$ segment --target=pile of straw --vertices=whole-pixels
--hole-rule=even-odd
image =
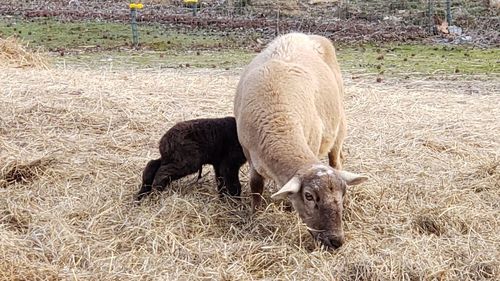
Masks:
[[[30,67],[48,69],[48,61],[42,53],[30,50],[27,43],[23,43],[21,40],[14,37],[9,37],[5,39],[0,38],[0,66]]]
[[[176,122],[193,118],[231,115],[234,90],[238,77],[237,73],[209,70],[108,71],[104,70],[33,70],[6,68],[0,71],[0,79],[3,83],[0,98],[0,181],[0,280],[199,280],[254,280],[258,279],[301,280],[498,280],[500,260],[500,143],[500,96],[493,91],[499,87],[499,81],[422,81],[374,83],[362,80],[347,80],[346,103],[349,135],[345,149],[347,170],[369,174],[369,181],[348,191],[344,216],[346,243],[337,251],[327,252],[316,246],[295,213],[268,197],[275,186],[269,182],[264,195],[267,208],[258,214],[251,214],[246,167],[242,172],[243,196],[241,201],[218,198],[211,173],[197,183],[194,175],[176,183],[166,192],[152,195],[139,206],[132,204],[134,194],[138,191],[142,170],[148,160],[157,157],[157,142],[163,133]],[[446,90],[449,83],[454,83],[452,90]]]

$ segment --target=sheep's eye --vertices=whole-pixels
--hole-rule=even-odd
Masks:
[[[315,200],[314,199],[312,195],[313,194],[311,194],[307,192],[306,191],[305,196],[306,200],[311,201]]]

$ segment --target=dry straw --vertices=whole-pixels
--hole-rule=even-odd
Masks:
[[[30,50],[27,43],[23,43],[20,39],[13,37],[9,37],[5,39],[0,38],[0,66],[32,67],[39,68],[48,69],[48,63],[46,58],[42,53]]]
[[[349,133],[345,149],[347,170],[369,174],[371,181],[349,190],[345,204],[346,244],[337,251],[327,252],[316,246],[295,213],[268,198],[273,185],[269,183],[264,194],[267,208],[258,214],[251,215],[246,168],[242,172],[244,192],[241,200],[219,199],[210,173],[199,182],[192,176],[172,185],[171,189],[161,194],[154,194],[139,206],[132,205],[133,196],[138,190],[141,172],[148,160],[158,156],[156,145],[162,134],[177,121],[194,118],[231,115],[234,90],[238,77],[236,73],[211,70],[150,70],[146,71],[61,69],[44,70],[1,68],[0,75],[2,83],[0,98],[0,246],[0,280],[271,280],[499,280],[500,249],[500,157],[500,96],[493,90],[499,88],[499,80],[479,81],[422,81],[373,83],[366,80],[347,80],[346,103]]]

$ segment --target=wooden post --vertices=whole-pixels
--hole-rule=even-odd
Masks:
[[[447,14],[446,14],[448,26],[451,26],[452,25],[452,21],[451,4],[451,0],[447,0],[446,3],[446,8]]]
[[[433,29],[434,25],[433,20],[433,0],[428,0],[428,17],[429,33],[433,33]]]

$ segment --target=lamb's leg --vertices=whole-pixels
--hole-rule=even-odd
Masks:
[[[220,188],[219,191],[222,195],[223,193],[228,194],[231,196],[240,196],[241,192],[241,185],[239,179],[239,167],[234,163],[230,161],[225,162],[223,161],[220,166],[220,170],[223,181],[224,188]]]
[[[229,195],[233,196],[238,197],[241,195],[241,184],[239,178],[239,169],[233,167],[233,168],[229,170],[225,177],[226,179],[225,181],[226,183]]]
[[[158,170],[154,179],[152,186],[157,189],[162,191],[172,182],[186,176],[194,173],[198,171],[199,167],[197,163],[170,163],[161,166]]]
[[[150,193],[152,189],[152,185],[156,174],[158,170],[161,165],[161,159],[155,159],[157,160],[152,160],[148,162],[143,172],[142,179],[142,183],[141,188],[136,197],[136,200],[139,201],[146,195]]]
[[[217,185],[217,190],[221,196],[224,192],[224,179],[221,172],[220,165],[213,165],[214,168],[215,178]]]
[[[250,184],[252,195],[252,208],[254,212],[261,206],[263,189],[264,187],[264,178],[252,167],[250,167]]]

